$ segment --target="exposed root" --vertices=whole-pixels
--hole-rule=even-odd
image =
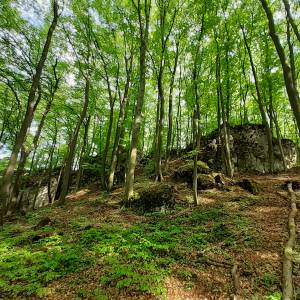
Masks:
[[[289,238],[284,250],[283,267],[283,300],[289,300],[293,299],[293,280],[292,276],[293,266],[293,262],[298,262],[299,258],[299,254],[295,252],[293,249],[295,245],[296,233],[295,217],[297,213],[296,196],[294,192],[292,187],[292,183],[288,183],[288,190],[291,202],[291,208],[288,219]]]

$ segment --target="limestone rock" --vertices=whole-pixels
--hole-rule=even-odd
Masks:
[[[248,124],[246,125],[239,125],[229,128],[230,136],[230,144],[233,166],[234,164],[235,171],[244,172],[267,173],[269,172],[268,152],[268,143],[264,125],[252,124]],[[223,165],[222,154],[224,150],[221,144],[221,139],[217,130],[207,137],[204,149],[202,153],[202,160],[208,162],[209,166],[215,169],[224,170],[225,166]],[[288,169],[295,166],[297,161],[297,150],[295,145],[292,140],[282,139],[282,145]],[[273,165],[274,171],[280,171],[284,170],[279,147],[278,139],[273,138],[274,161]]]

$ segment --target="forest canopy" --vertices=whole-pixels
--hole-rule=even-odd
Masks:
[[[270,159],[270,171],[272,171],[272,137],[292,139],[299,147],[300,108],[298,88],[300,35],[298,29],[299,2],[295,1],[179,1],[175,0],[115,1],[86,0],[74,1],[21,1],[5,0],[1,2],[0,61],[1,164],[4,171],[2,182],[2,197],[5,203],[10,190],[14,171],[18,168],[19,173],[47,168],[51,171],[63,165],[61,202],[68,192],[70,172],[75,169],[82,169],[85,157],[96,156],[101,158],[101,184],[111,189],[114,182],[114,175],[121,151],[127,153],[126,198],[132,196],[136,161],[147,154],[155,157],[155,172],[158,180],[162,180],[162,160],[169,161],[171,150],[184,148],[191,144],[198,148],[202,137],[219,128],[224,127],[224,143],[229,144],[229,126],[245,124],[264,124],[268,138]],[[229,147],[225,147],[228,174],[233,174]]]

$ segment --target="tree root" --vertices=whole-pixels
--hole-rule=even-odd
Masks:
[[[291,208],[288,219],[288,224],[289,238],[284,250],[283,267],[283,273],[282,277],[283,285],[283,300],[293,300],[293,280],[292,276],[293,266],[293,262],[300,262],[300,254],[296,253],[293,249],[295,245],[296,233],[295,217],[297,213],[296,196],[294,192],[292,187],[292,183],[288,183],[288,190],[291,202]]]
[[[234,293],[233,299],[235,300],[239,300],[243,299],[241,295],[240,284],[240,273],[250,275],[248,274],[252,274],[252,272],[248,270],[243,271],[245,272],[239,271],[237,261],[233,264],[228,262],[214,260],[205,256],[202,256],[202,257],[195,261],[195,263],[200,263],[228,269],[231,268],[231,273],[233,281]]]

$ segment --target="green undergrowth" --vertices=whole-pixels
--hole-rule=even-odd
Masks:
[[[146,217],[146,221],[141,221],[128,225],[120,223],[114,224],[106,223],[87,226],[89,218],[85,216],[79,216],[75,219],[69,220],[64,231],[60,223],[55,223],[35,232],[30,226],[8,224],[0,234],[0,292],[0,296],[9,298],[18,295],[43,295],[47,293],[47,287],[48,283],[72,273],[80,272],[84,269],[92,267],[96,263],[101,264],[102,268],[98,281],[99,287],[105,290],[109,287],[115,289],[124,289],[136,293],[149,293],[162,296],[165,292],[164,280],[167,275],[171,273],[173,264],[189,265],[192,261],[192,257],[209,252],[213,245],[220,245],[219,249],[228,249],[228,247],[239,247],[242,243],[245,247],[249,242],[240,237],[244,237],[246,232],[251,241],[250,221],[239,215],[232,215],[228,213],[221,207],[199,207],[190,212],[176,217],[176,213],[183,208],[177,208],[174,214],[151,214]],[[27,222],[30,224],[39,219],[36,212]],[[90,295],[84,297],[96,298]]]

